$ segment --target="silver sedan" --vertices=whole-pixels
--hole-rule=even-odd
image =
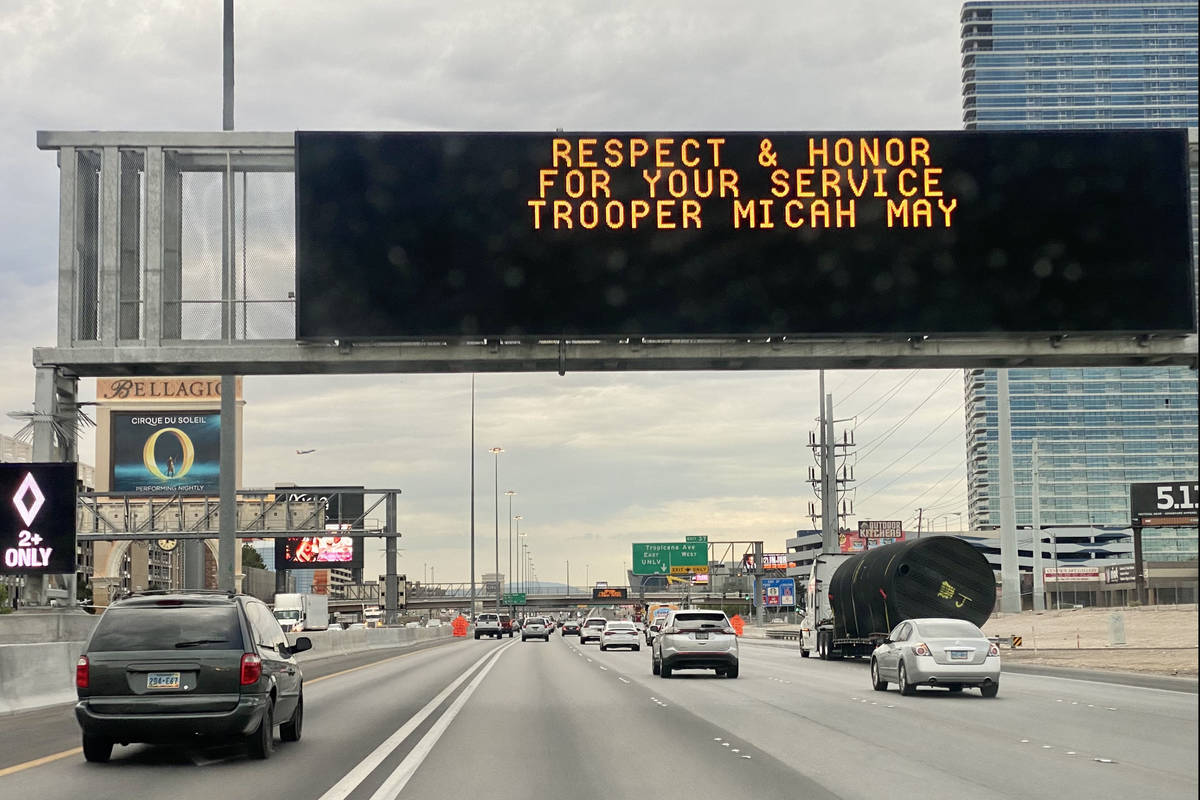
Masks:
[[[978,688],[984,697],[995,697],[998,691],[1001,668],[999,650],[978,627],[968,621],[956,619],[927,618],[904,621],[896,627],[887,639],[874,650],[871,657],[871,677],[874,690],[885,691],[889,682],[896,682],[902,695],[914,694],[918,685],[944,687],[955,693],[966,687]]]

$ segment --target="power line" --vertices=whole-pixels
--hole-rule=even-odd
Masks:
[[[864,458],[877,449],[893,435],[904,424],[945,386],[948,381],[953,377],[953,373],[949,373],[919,404],[881,436],[865,448],[859,458]]]
[[[969,459],[969,456],[953,467],[934,483],[926,488],[923,492],[905,503],[901,508],[888,516],[894,518],[897,514],[901,513],[903,508],[914,506],[918,500],[934,489],[947,479],[954,471],[963,468]]]
[[[894,387],[861,410],[850,416],[857,417],[860,415],[864,415],[862,419],[857,420],[855,424],[862,424],[877,412],[888,401],[893,397],[905,386],[914,379],[920,370],[915,368],[910,374],[903,379]]]
[[[882,370],[874,370],[867,378],[844,397],[837,397],[839,403],[845,402],[848,400],[876,376]],[[835,396],[836,396],[836,392],[834,392]]]
[[[910,467],[882,486],[875,490],[870,495],[857,502],[864,502],[875,496],[918,467],[922,465],[931,458],[939,453],[951,444],[960,441],[957,433],[953,438],[949,439],[921,460],[913,463]],[[909,454],[905,454],[874,475],[862,481],[860,485],[864,484],[884,473],[892,466]],[[934,428],[930,435],[938,429]],[[918,442],[913,448],[922,443]]]

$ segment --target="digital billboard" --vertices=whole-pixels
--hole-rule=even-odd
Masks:
[[[70,463],[0,463],[0,573],[30,575],[76,573],[76,528],[77,464]]]
[[[596,600],[604,599],[619,600],[627,599],[628,595],[628,590],[624,587],[612,587],[600,588],[593,588],[593,599]]]
[[[1148,527],[1160,526],[1167,527],[1196,527],[1200,508],[1200,482],[1193,480],[1178,482],[1136,483],[1130,484],[1130,506],[1133,525]]]
[[[220,411],[156,411],[142,412],[111,412],[111,491],[153,494],[169,494],[180,493],[215,494],[219,491],[220,447]]]
[[[363,567],[363,550],[360,539],[343,534],[342,530],[349,531],[348,526],[327,525],[327,535],[322,536],[275,539],[275,564],[277,570],[320,569],[335,567],[354,569]]]
[[[1186,133],[1182,130],[676,133],[296,133],[297,338],[310,340],[550,336],[834,335],[1119,332],[1191,332],[1194,328]]]

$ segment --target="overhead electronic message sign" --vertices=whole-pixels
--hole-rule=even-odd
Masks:
[[[1187,332],[1194,331],[1186,137],[1182,130],[1096,131],[765,133],[296,133],[297,337],[301,339],[416,339],[491,336],[605,336],[961,334],[1108,332]]]
[[[0,463],[0,574],[42,575],[74,573],[76,569],[76,520],[77,464],[67,463]]]

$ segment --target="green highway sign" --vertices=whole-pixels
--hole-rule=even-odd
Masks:
[[[706,542],[645,543],[633,545],[633,574],[638,575],[670,574],[674,572],[707,572],[708,560],[708,548]],[[696,570],[697,566],[703,569]]]
[[[703,543],[707,544],[707,535],[689,535],[685,537],[685,541],[689,543]]]
[[[526,605],[526,593],[504,593],[502,596],[501,601],[503,605]]]

